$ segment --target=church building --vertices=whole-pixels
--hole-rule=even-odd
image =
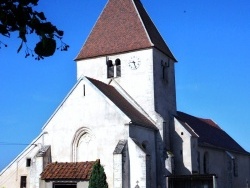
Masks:
[[[140,0],[108,0],[107,3],[84,44],[75,59],[77,66],[77,82],[44,125],[40,134],[4,169],[0,173],[0,188],[87,188],[93,165],[98,161],[104,167],[109,188],[157,188],[214,187],[223,188],[248,187],[250,179],[250,154],[245,150],[215,123],[211,120],[200,118],[176,110],[175,70],[174,66],[177,61],[147,13]]]

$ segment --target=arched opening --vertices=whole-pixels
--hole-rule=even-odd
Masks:
[[[97,159],[97,146],[95,140],[95,138],[91,131],[87,128],[80,128],[76,133],[73,140],[72,145],[72,160],[73,162],[88,161],[93,161]]]
[[[116,77],[121,77],[121,60],[120,59],[116,59],[115,61],[116,71]]]
[[[111,78],[114,77],[114,66],[112,60],[108,60],[106,64],[107,64],[107,78]]]

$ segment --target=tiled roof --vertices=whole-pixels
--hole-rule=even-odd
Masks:
[[[56,163],[51,163],[46,166],[44,170],[41,174],[41,179],[44,180],[48,181],[51,180],[79,180],[86,181],[90,179],[92,168],[96,161],[88,161],[86,162],[64,163],[54,162]]]
[[[244,150],[239,144],[224,131],[213,121],[209,119],[205,119],[196,117],[182,112],[177,112],[177,114],[176,118],[188,124],[194,131],[199,136],[198,140],[199,144],[210,146],[212,146],[223,149],[227,150],[232,151],[249,154],[249,153]]]
[[[76,58],[76,60],[84,59],[94,57],[114,54],[132,51],[140,49],[144,49],[152,47],[156,47],[164,53],[175,61],[176,61],[173,55],[169,49],[153,23],[139,0],[109,0],[102,13],[97,21],[88,38]]]
[[[112,86],[110,85],[108,85],[102,82],[91,78],[86,78],[92,83],[106,96],[125,114],[131,119],[132,123],[133,123],[152,129],[157,129],[155,125],[147,118],[142,114],[131,104]]]

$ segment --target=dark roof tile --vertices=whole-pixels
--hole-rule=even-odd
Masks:
[[[199,135],[198,142],[201,144],[213,146],[218,148],[222,148],[226,150],[232,151],[249,154],[249,153],[244,150],[237,142],[218,126],[215,122],[210,119],[206,119],[200,118],[181,112],[177,112],[177,114],[176,118],[188,124],[195,132],[195,133]]]
[[[51,163],[46,166],[44,170],[41,174],[41,179],[44,180],[48,181],[51,180],[82,180],[87,181],[91,178],[90,177],[92,170],[92,168],[96,161],[88,161],[86,162],[64,163],[54,162],[56,163]]]
[[[153,23],[139,0],[109,0],[109,1],[100,16],[90,34],[87,40],[80,51],[75,60],[77,60],[95,57],[120,53],[141,49],[144,49],[152,47],[156,47],[175,61],[176,61],[166,44]]]

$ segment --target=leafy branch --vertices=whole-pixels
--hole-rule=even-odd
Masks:
[[[26,47],[25,52],[25,58],[30,56],[34,57],[34,53],[37,55],[36,60],[44,59],[44,57],[48,57],[54,54],[56,49],[59,49],[62,51],[67,51],[70,46],[65,43],[62,40],[64,33],[62,30],[57,29],[57,27],[47,20],[43,12],[38,12],[32,9],[37,5],[39,0],[1,0],[0,5],[0,34],[4,36],[10,38],[12,32],[18,32],[18,36],[21,40],[21,43],[17,51],[19,53],[25,44]],[[27,40],[27,35],[31,35],[29,34],[34,34],[38,36],[39,40],[36,44],[34,50],[28,49]],[[56,43],[60,40],[60,47],[56,48]],[[0,49],[2,44],[6,47],[8,46],[0,41]]]

